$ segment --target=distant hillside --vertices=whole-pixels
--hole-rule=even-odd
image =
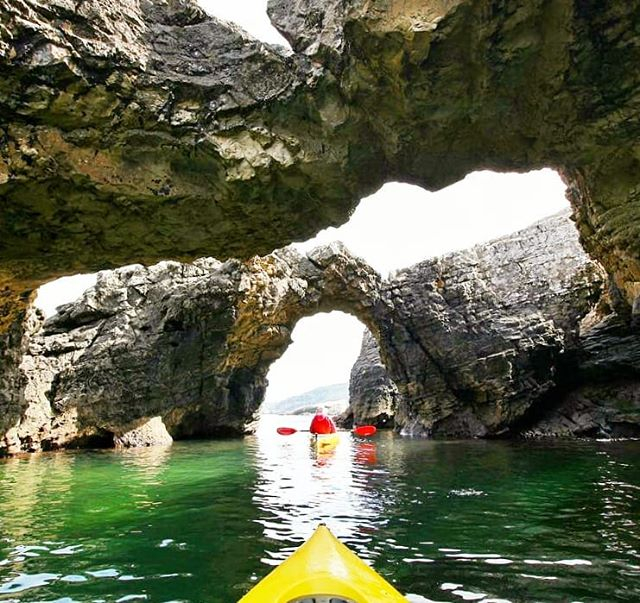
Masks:
[[[317,406],[322,405],[326,406],[328,414],[337,414],[345,410],[348,404],[348,394],[349,383],[340,383],[316,388],[309,391],[275,402],[268,404],[263,404],[262,411],[273,414],[301,414],[307,412],[314,412]]]

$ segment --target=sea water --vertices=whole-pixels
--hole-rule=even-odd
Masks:
[[[30,455],[0,461],[0,602],[154,602],[233,603],[306,539],[321,522],[413,602],[575,602],[640,601],[640,441],[434,441],[406,439],[387,432],[364,440],[346,433],[335,451],[318,456],[309,444],[308,434],[276,435],[275,426],[305,427],[309,418],[265,416],[256,435],[243,439],[207,442],[178,442],[173,447],[123,451],[78,451]]]

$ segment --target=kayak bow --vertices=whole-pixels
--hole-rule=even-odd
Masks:
[[[392,586],[337,539],[333,535],[325,525],[321,524],[310,538],[287,559],[263,579],[248,593],[238,603],[306,603],[314,600],[331,601],[337,603],[408,603],[406,599]]]

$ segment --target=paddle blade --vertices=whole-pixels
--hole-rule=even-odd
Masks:
[[[376,433],[377,429],[374,425],[364,425],[363,426],[359,426],[353,429],[353,433],[360,436],[370,436]]]
[[[277,433],[281,435],[290,435],[295,434],[298,430],[294,428],[288,427],[278,427],[277,429]]]

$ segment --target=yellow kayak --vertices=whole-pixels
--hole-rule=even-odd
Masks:
[[[408,603],[406,599],[390,584],[360,559],[335,537],[325,525],[321,524],[310,538],[286,560],[257,584],[239,603],[308,603],[321,602],[342,603]]]
[[[315,434],[311,435],[311,444],[318,453],[330,452],[334,450],[340,441],[340,437],[339,433],[333,433],[329,434]]]

